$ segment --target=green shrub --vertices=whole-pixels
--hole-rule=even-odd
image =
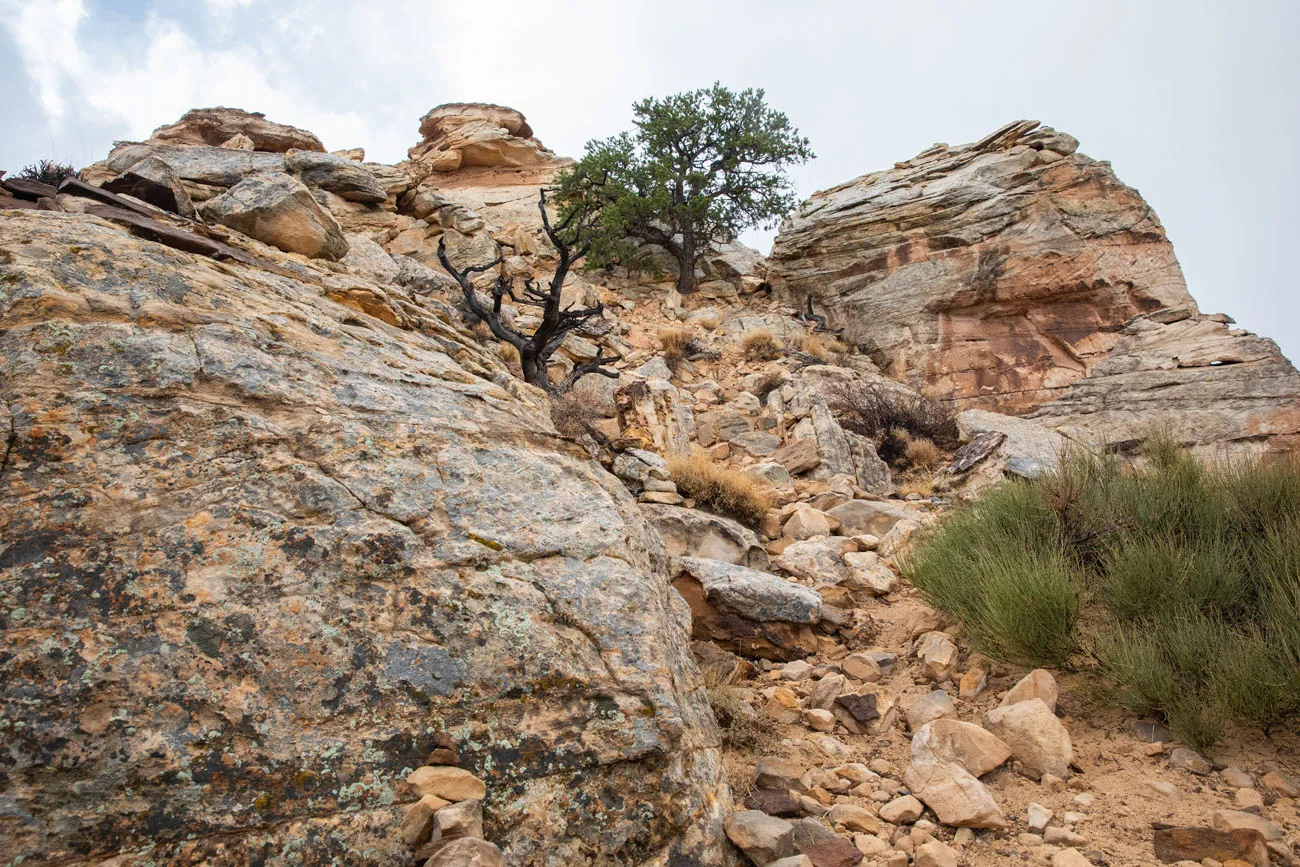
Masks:
[[[1148,444],[1137,467],[1112,457],[1080,452],[1067,457],[1059,471],[1035,481],[1003,485],[948,519],[922,541],[903,565],[905,575],[936,605],[962,618],[975,647],[996,658],[1024,664],[1064,664],[1090,659],[1116,684],[1121,700],[1138,711],[1162,713],[1179,739],[1199,748],[1212,744],[1233,723],[1269,727],[1300,715],[1300,462],[1255,460],[1205,466],[1162,437]]]

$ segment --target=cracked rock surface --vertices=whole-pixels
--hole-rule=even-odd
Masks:
[[[722,818],[729,810],[713,722],[682,631],[672,612],[663,544],[621,484],[553,431],[541,397],[514,381],[436,306],[327,266],[258,249],[285,267],[275,270],[207,259],[152,244],[94,216],[13,211],[0,218],[0,429],[6,436],[0,473],[0,719],[0,819],[9,852],[67,863],[186,863],[405,864],[411,855],[396,829],[414,796],[401,783],[444,731],[457,741],[463,765],[486,782],[487,837],[501,843],[507,863],[719,863]]]

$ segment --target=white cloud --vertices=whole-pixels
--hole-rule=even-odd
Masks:
[[[20,0],[6,0],[0,7],[0,14],[21,56],[29,76],[37,88],[40,103],[48,115],[59,119],[65,114],[64,88],[66,79],[78,77],[82,57],[77,45],[76,28],[86,14],[82,0],[45,0],[39,3],[24,2]]]

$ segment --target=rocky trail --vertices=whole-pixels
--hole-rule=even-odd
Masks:
[[[1031,122],[1016,122],[969,146],[936,145],[911,160],[816,195],[786,221],[770,260],[737,244],[716,244],[702,260],[696,294],[677,295],[671,274],[590,271],[569,278],[564,301],[605,307],[552,358],[557,377],[606,352],[620,378],[588,377],[557,407],[518,378],[518,362],[475,323],[436,257],[442,243],[459,267],[489,262],[504,248],[504,274],[544,278],[556,265],[537,214],[537,191],[567,162],[545,148],[517,110],[456,103],[426,113],[406,162],[367,163],[360,147],[328,153],[314,134],[233,109],[198,109],[143,142],[126,142],[59,189],[4,178],[0,202],[0,540],[0,835],[6,864],[521,865],[1043,865],[1293,864],[1300,830],[1300,738],[1294,731],[1234,732],[1208,757],[1181,747],[1158,722],[1124,712],[1089,671],[1025,671],[985,660],[898,575],[909,544],[984,488],[1043,473],[1071,442],[1129,446],[1149,424],[1171,422],[1181,443],[1206,454],[1285,453],[1300,434],[1300,376],[1272,342],[1197,309],[1152,209],[1069,136]],[[952,405],[960,440],[906,466],[836,409],[846,387],[938,396]],[[702,466],[733,479],[762,505],[747,523],[709,510],[691,474]],[[527,326],[531,310],[505,304],[512,321]]]

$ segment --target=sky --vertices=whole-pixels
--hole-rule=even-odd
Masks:
[[[417,139],[418,118],[437,103],[493,101],[524,111],[539,139],[561,155],[580,156],[585,142],[630,128],[632,102],[721,82],[734,89],[757,86],[811,141],[818,158],[790,172],[801,196],[908,158],[934,142],[969,143],[1012,119],[1037,119],[1079,138],[1084,154],[1111,161],[1120,179],[1139,190],[1163,221],[1201,310],[1228,313],[1243,327],[1276,339],[1291,359],[1300,359],[1300,299],[1287,250],[1300,240],[1300,173],[1286,161],[1299,153],[1300,4],[1292,0],[1096,0],[1067,4],[1005,0],[804,0],[594,0],[494,0],[490,3],[432,0],[0,0],[1,167],[12,170],[46,156],[80,166],[104,158],[115,139],[138,140],[192,108],[226,104],[317,132],[329,149],[364,146],[368,159],[395,163]],[[766,252],[774,232],[752,231],[743,239]]]

